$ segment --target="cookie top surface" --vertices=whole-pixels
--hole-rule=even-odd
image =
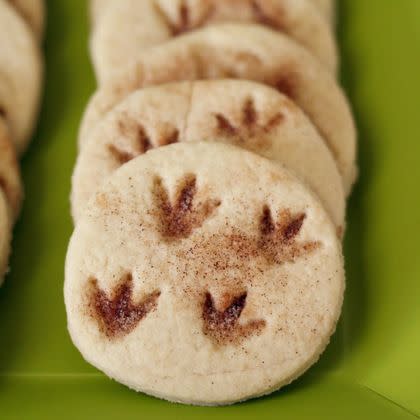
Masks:
[[[257,23],[282,32],[293,38],[314,54],[332,73],[336,73],[338,57],[335,39],[330,27],[310,0],[178,0],[120,0],[115,2],[100,2],[92,4],[93,14],[102,16],[92,30],[91,47],[92,60],[100,83],[106,82],[120,69],[135,59],[139,52],[152,46],[160,44],[172,38],[208,25],[231,22]]]
[[[33,130],[38,110],[42,80],[42,66],[39,48],[30,29],[15,9],[7,2],[3,0],[0,3],[0,115],[6,119],[10,126],[13,140],[20,155],[26,148]]]
[[[7,125],[4,119],[0,117],[0,187],[5,195],[10,209],[11,216],[14,220],[19,215],[23,197],[23,188],[20,175],[20,171],[17,160],[16,154]]]
[[[128,161],[152,148],[178,142],[207,141],[225,142],[243,147],[283,164],[299,176],[318,194],[339,230],[343,230],[345,207],[345,199],[340,175],[333,157],[323,140],[303,112],[290,100],[276,90],[254,82],[231,80],[184,82],[139,90],[129,96],[108,114],[92,133],[88,143],[81,149],[73,176],[72,203],[73,217],[77,222],[91,196],[107,176]]]
[[[139,58],[135,64],[130,65],[109,83],[101,88],[93,97],[89,104],[82,123],[80,138],[81,147],[89,136],[89,132],[102,118],[108,112],[132,92],[143,87],[174,81],[212,79],[219,79],[225,77],[247,79],[265,83],[274,87],[294,100],[305,112],[325,139],[338,164],[346,192],[350,191],[355,178],[356,134],[350,108],[343,93],[332,76],[310,53],[287,37],[278,32],[256,25],[246,24],[222,24],[205,28],[179,37],[162,45],[150,49]]]
[[[344,287],[344,278],[341,248],[334,227],[317,198],[286,169],[252,153],[236,147],[212,143],[184,143],[156,149],[131,161],[113,174],[91,200],[85,215],[79,222],[71,239],[66,262],[65,297],[69,328],[73,341],[87,360],[110,376],[134,389],[175,401],[205,404],[224,404],[271,392],[294,379],[315,362],[327,344],[340,314]]]

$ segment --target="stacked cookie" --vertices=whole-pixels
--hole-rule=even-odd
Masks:
[[[39,104],[42,74],[42,63],[39,43],[42,37],[44,10],[43,1],[27,0],[16,0],[12,1],[0,0],[0,7],[0,178],[0,284],[8,267],[7,266],[10,249],[11,230],[20,210],[23,194],[18,163],[18,159],[26,149],[33,132]]]
[[[337,56],[330,23],[311,0],[122,0],[92,1],[92,56],[100,87],[89,103],[80,129],[78,158],[73,177],[72,212],[76,227],[69,246],[66,264],[65,298],[70,336],[87,361],[133,389],[173,401],[196,404],[227,404],[272,392],[297,378],[316,361],[330,340],[340,314],[344,290],[344,276],[341,240],[345,225],[345,202],[356,176],[356,134],[350,108],[335,79]]]

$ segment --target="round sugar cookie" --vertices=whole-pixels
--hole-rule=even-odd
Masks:
[[[173,81],[230,78],[248,79],[271,85],[294,100],[306,113],[324,138],[334,156],[343,179],[343,184],[347,194],[350,190],[356,176],[356,132],[350,108],[345,96],[335,80],[327,70],[302,47],[281,33],[257,25],[245,24],[223,24],[208,27],[179,37],[162,45],[150,49],[140,57],[135,64],[130,65],[109,83],[101,87],[91,100],[83,118],[79,141],[82,147],[90,132],[106,113],[114,107],[128,95],[137,89]]]
[[[293,38],[316,56],[334,75],[337,71],[338,57],[335,39],[330,27],[310,0],[157,0],[120,0],[101,4],[102,16],[92,32],[91,43],[91,55],[96,74],[100,84],[105,82],[131,62],[144,50],[167,41],[172,38],[208,25],[229,22],[257,23],[284,33]]]
[[[26,149],[33,131],[38,110],[42,80],[42,66],[39,48],[28,26],[8,2],[1,0],[0,5],[0,116],[6,119],[9,124],[16,149],[20,155]]]
[[[74,221],[79,219],[89,199],[107,177],[123,164],[152,148],[179,142],[213,141],[230,143],[250,150],[285,165],[307,183],[320,198],[337,227],[337,232],[343,232],[345,213],[345,198],[341,178],[333,157],[323,140],[303,112],[288,98],[272,88],[253,82],[233,80],[215,81],[183,82],[138,90],[128,97],[109,113],[93,132],[87,144],[81,149],[73,175],[73,184],[71,200]]]
[[[113,174],[93,196],[71,239],[67,255],[64,293],[69,331],[73,341],[85,359],[112,378],[138,391],[173,401],[192,404],[215,405],[228,404],[273,392],[301,375],[319,358],[335,329],[342,305],[344,282],[342,251],[334,226],[318,199],[286,169],[251,152],[229,145],[213,143],[183,143],[156,149],[129,162]]]

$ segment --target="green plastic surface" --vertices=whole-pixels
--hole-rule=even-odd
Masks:
[[[87,44],[88,26],[85,0],[49,0],[49,21],[45,45],[47,64],[45,97],[35,141],[23,161],[23,174],[26,186],[25,208],[15,231],[11,273],[0,293],[0,419],[76,419],[94,418],[157,419],[161,418],[186,419],[249,419],[253,418],[314,419],[408,419],[420,416],[420,306],[418,302],[420,294],[420,197],[418,184],[420,170],[420,0],[341,0],[339,35],[343,57],[343,81],[354,107],[360,132],[360,180],[349,203],[348,229],[345,250],[348,275],[345,307],[341,323],[332,343],[319,363],[302,378],[283,390],[269,397],[225,408],[199,408],[171,404],[133,392],[107,378],[83,361],[67,335],[63,293],[63,271],[67,242],[72,230],[68,200],[71,174],[76,155],[76,136],[83,108],[95,85],[88,57]]]

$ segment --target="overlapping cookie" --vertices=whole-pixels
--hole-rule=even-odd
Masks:
[[[12,138],[19,155],[25,150],[31,137],[38,111],[41,87],[42,69],[39,47],[30,29],[17,12],[7,1],[1,0],[0,5],[0,114],[10,125]]]
[[[69,330],[74,343],[88,361],[111,377],[136,390],[173,401],[211,405],[226,404],[269,393],[289,383],[308,369],[320,356],[334,330],[340,313],[344,287],[344,277],[341,247],[335,228],[318,199],[296,178],[282,166],[237,147],[214,143],[183,143],[155,149],[131,161],[115,172],[93,196],[71,239],[66,262],[65,298]]]
[[[299,176],[318,194],[340,233],[343,231],[345,212],[345,199],[340,175],[333,157],[323,140],[304,114],[292,101],[274,89],[253,82],[229,80],[219,81],[184,82],[139,90],[129,96],[108,114],[93,132],[86,145],[81,149],[73,176],[72,206],[74,220],[79,219],[89,199],[107,177],[123,164],[153,148],[179,142],[213,141],[230,143],[247,149],[283,164]]]
[[[332,73],[336,72],[338,59],[335,41],[330,27],[310,0],[145,0],[131,0],[105,1],[92,3],[94,16],[98,14],[98,10],[102,10],[100,22],[94,25],[91,41],[91,51],[93,63],[99,83],[105,82],[137,57],[140,51],[165,42],[172,38],[208,25],[226,22],[237,22],[258,23],[274,30],[283,32],[304,46],[317,57]]]
[[[136,63],[130,65],[109,83],[101,88],[93,97],[88,106],[82,124],[79,141],[82,147],[94,127],[107,113],[130,93],[140,88],[172,81],[210,79],[228,77],[254,80],[273,86],[296,102],[306,113],[324,138],[331,151],[336,159],[346,193],[350,191],[357,174],[355,163],[356,149],[356,134],[353,120],[349,106],[343,93],[330,73],[302,47],[284,35],[256,25],[246,24],[223,24],[209,27],[177,38],[163,45],[150,49],[139,57]]]

